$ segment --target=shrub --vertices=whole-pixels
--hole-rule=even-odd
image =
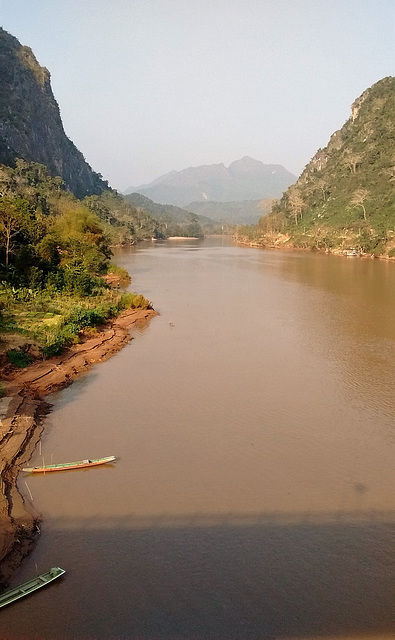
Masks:
[[[128,293],[122,294],[122,295],[118,304],[120,310],[131,308],[133,309],[136,308],[148,309],[152,307],[149,302],[145,297],[140,294]]]
[[[385,243],[385,239],[382,234],[372,234],[364,228],[361,232],[359,240],[359,248],[366,253],[371,254],[376,256],[381,255],[384,251]]]
[[[49,292],[60,292],[64,289],[65,285],[64,278],[64,273],[61,269],[57,271],[53,271],[48,274],[46,283],[46,287]]]
[[[92,292],[93,287],[96,284],[82,266],[69,266],[64,272],[64,285],[66,290],[71,293],[81,296],[89,296]]]
[[[15,366],[19,368],[23,368],[28,366],[34,359],[26,353],[20,349],[12,349],[7,352],[7,356],[10,363]]]
[[[61,354],[66,344],[65,336],[60,331],[53,339],[50,343],[43,347],[42,348],[42,352],[44,356],[50,358]]]
[[[119,309],[116,304],[106,303],[102,303],[96,307],[95,310],[98,315],[101,319],[95,324],[102,324],[106,319],[114,317],[118,314]]]
[[[66,319],[66,324],[74,326],[78,330],[84,327],[89,326],[93,326],[103,321],[103,318],[100,313],[98,313],[96,309],[88,309],[81,306],[75,306],[71,311]]]
[[[119,265],[110,264],[107,269],[107,273],[111,273],[116,275],[122,280],[126,282],[130,282],[131,279],[129,273],[124,268],[117,266]]]

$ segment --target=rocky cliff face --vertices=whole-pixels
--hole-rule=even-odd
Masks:
[[[30,48],[22,45],[16,38],[0,28],[0,74],[2,79],[0,87],[0,163],[12,165],[16,157],[46,165],[51,175],[61,175],[66,187],[78,197],[94,194],[99,194],[109,187],[98,174],[93,171],[80,152],[64,133],[58,105],[53,95],[50,82],[50,72],[45,68],[40,66]]]
[[[297,181],[295,187],[305,189],[305,195],[308,199],[318,180],[326,184],[329,192],[334,200],[361,187],[372,189],[374,194],[376,185],[380,185],[380,193],[393,191],[394,153],[395,77],[386,77],[376,83],[355,100],[351,107],[351,117],[341,128],[332,135],[327,146],[318,150]],[[287,198],[287,192],[283,195]]]
[[[294,185],[287,189],[280,201],[273,206],[272,213],[261,226],[271,230],[286,232],[294,244],[331,250],[355,248],[364,253],[395,258],[395,78],[391,76],[380,80],[362,93],[352,104],[351,116],[341,128],[332,135],[326,147],[318,150]]]

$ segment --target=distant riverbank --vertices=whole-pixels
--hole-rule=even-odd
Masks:
[[[307,246],[302,246],[299,244],[294,244],[289,236],[278,234],[275,240],[271,239],[267,242],[266,239],[258,240],[253,240],[243,237],[234,236],[234,240],[236,244],[252,248],[269,249],[288,251],[299,251],[324,253],[344,257],[355,257],[377,259],[388,261],[395,261],[395,256],[385,255],[378,255],[351,248],[347,249],[341,248],[330,248]]]
[[[188,241],[192,240],[196,240],[200,239],[198,237],[188,236],[171,236],[166,239],[168,240],[184,240]]]
[[[16,486],[16,478],[21,468],[30,458],[41,436],[43,418],[49,411],[51,406],[45,399],[49,394],[70,384],[76,377],[90,369],[93,364],[104,361],[119,350],[131,340],[130,329],[134,326],[148,321],[158,313],[151,309],[128,309],[115,319],[105,323],[95,336],[84,339],[61,355],[50,359],[37,361],[23,369],[2,370],[1,375],[6,394],[0,401],[0,448],[1,452],[0,469],[0,585],[5,583],[31,548],[39,532],[37,515],[32,514],[27,508]]]

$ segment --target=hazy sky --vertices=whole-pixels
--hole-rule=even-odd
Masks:
[[[2,26],[33,50],[40,64],[49,68],[55,98],[59,105],[66,133],[93,167],[119,191],[148,182],[173,169],[224,162],[226,166],[246,154],[266,163],[279,163],[298,176],[319,147],[326,145],[332,133],[343,125],[350,115],[350,105],[364,90],[383,77],[395,74],[395,0],[0,0]]]

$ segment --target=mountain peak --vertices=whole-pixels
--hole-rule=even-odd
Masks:
[[[243,156],[242,158],[233,162],[229,165],[229,169],[233,168],[234,167],[244,168],[248,169],[259,166],[264,166],[264,164],[260,161],[256,160],[253,158],[249,156]]]
[[[243,176],[247,174],[251,175],[258,179],[263,179],[267,176],[277,174],[285,176],[288,172],[281,165],[265,164],[248,156],[244,156],[243,158],[232,163],[229,167],[229,171],[232,176]]]
[[[259,200],[267,198],[278,198],[287,187],[295,181],[296,177],[280,165],[267,165],[248,156],[244,157],[230,164],[228,168],[222,163],[192,167],[179,171],[172,171],[158,178],[149,184],[127,190],[126,194],[134,191],[146,196],[158,203],[184,207],[193,202],[205,202],[209,201],[224,202],[238,202],[246,200]]]

